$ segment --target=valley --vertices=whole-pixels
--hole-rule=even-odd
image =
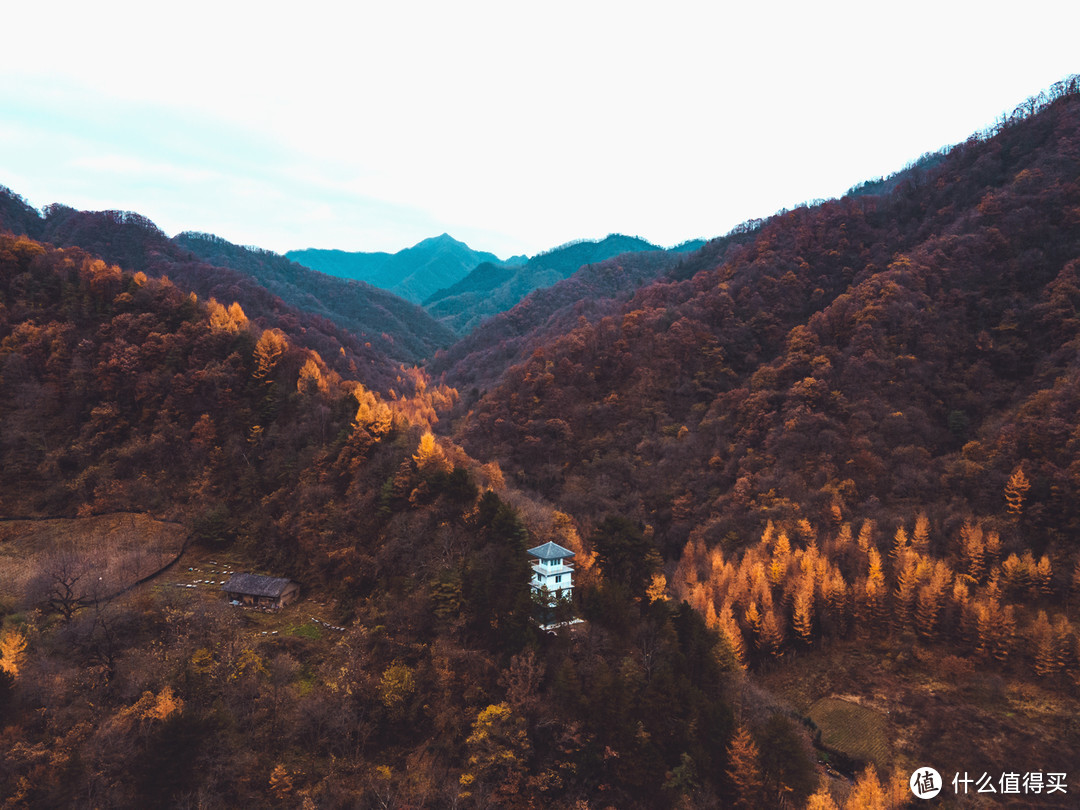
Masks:
[[[386,276],[408,256],[279,255],[197,232],[167,235],[137,213],[30,207],[6,188],[0,195],[0,804],[4,807],[207,807],[898,808],[910,805],[910,773],[933,766],[946,778],[941,806],[1068,806],[1080,786],[1076,688],[1080,681],[1080,509],[1080,79],[1074,75],[987,131],[844,196],[752,221],[715,240],[668,249],[618,234],[504,262],[444,235],[415,246],[420,267]],[[574,553],[572,626],[544,633],[527,549],[550,542]],[[274,611],[229,604],[220,587],[236,571],[287,577],[301,585],[301,600]],[[1067,774],[1067,793],[954,795],[952,774]]]

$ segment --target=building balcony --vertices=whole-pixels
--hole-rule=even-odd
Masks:
[[[560,574],[569,574],[575,569],[572,564],[563,563],[556,566],[550,566],[539,563],[532,563],[532,569],[535,573],[545,577]]]

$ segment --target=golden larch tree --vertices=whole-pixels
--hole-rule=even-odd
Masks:
[[[889,555],[893,561],[893,567],[894,571],[898,571],[905,552],[909,547],[909,539],[905,527],[901,523],[898,527],[894,535],[894,543]]]
[[[393,414],[389,407],[374,393],[365,388],[362,384],[357,383],[353,390],[353,395],[359,405],[354,420],[357,428],[366,430],[376,438],[382,437],[391,430],[393,423]]]
[[[280,801],[284,801],[292,793],[293,787],[293,781],[292,776],[282,763],[278,763],[271,772],[268,782],[272,794]]]
[[[917,600],[915,616],[916,631],[924,640],[931,641],[935,640],[937,634],[939,618],[945,603],[947,589],[951,581],[952,574],[945,562],[937,561],[934,565],[930,577],[920,588]]]
[[[1017,624],[1014,607],[1008,604],[999,614],[999,630],[994,642],[993,655],[1001,663],[1006,663],[1012,654],[1016,642]]]
[[[717,629],[726,640],[740,666],[745,666],[745,646],[741,630],[734,618],[731,602],[725,602],[717,616]]]
[[[312,352],[312,356],[308,357],[300,371],[297,383],[297,391],[302,394],[311,395],[318,393],[326,393],[328,389],[328,384],[324,378],[321,370],[317,353]]]
[[[426,476],[450,471],[452,465],[446,457],[445,453],[431,432],[427,431],[422,436],[416,452],[413,457],[418,469],[421,474]]]
[[[871,547],[868,556],[868,573],[864,591],[864,606],[867,620],[875,626],[879,625],[883,617],[885,608],[886,588],[880,554],[876,549]]]
[[[930,528],[929,520],[924,512],[920,512],[916,517],[915,525],[911,539],[912,546],[919,554],[926,554],[929,546]]]
[[[868,553],[873,544],[874,522],[868,519],[863,522],[857,538],[858,548],[865,553]]]
[[[18,676],[25,652],[26,644],[26,635],[17,628],[8,628],[0,638],[0,669],[14,677]]]
[[[747,728],[740,723],[728,746],[728,766],[727,775],[734,788],[734,796],[733,807],[751,810],[766,806],[765,799],[764,780],[761,766],[760,753],[757,745]]]
[[[986,533],[984,543],[985,563],[988,571],[997,562],[1001,551],[1001,543],[1000,534],[996,531],[991,530]]]
[[[868,766],[860,775],[844,806],[844,810],[887,810],[886,799],[884,790],[873,766]]]
[[[983,657],[989,657],[994,649],[997,634],[999,630],[998,617],[999,612],[995,600],[984,599],[975,604],[974,608],[976,617],[976,652]]]
[[[853,539],[853,535],[851,525],[848,521],[841,525],[838,533],[835,539],[835,546],[836,550],[842,552],[851,546]]]
[[[913,553],[901,552],[901,557],[897,561],[898,570],[894,604],[893,619],[894,627],[897,632],[901,632],[910,626],[914,604],[917,596],[917,590],[919,583],[915,557]]]
[[[762,615],[759,649],[777,659],[783,656],[785,636],[784,625],[777,615],[776,610],[770,606]]]
[[[985,570],[985,547],[982,527],[967,518],[962,526],[960,533],[961,556],[964,561],[967,575],[976,583],[980,580]]]
[[[794,629],[799,639],[808,646],[812,644],[813,640],[814,585],[813,580],[808,578],[803,581],[796,593],[794,601],[793,624]]]
[[[1033,584],[1041,595],[1046,596],[1050,596],[1052,585],[1053,567],[1050,558],[1046,555],[1042,555],[1039,560],[1035,568],[1033,576]]]
[[[1022,466],[1017,466],[1007,482],[1004,492],[1007,504],[1007,512],[1018,519],[1022,515],[1024,502],[1027,493],[1030,488],[1030,483],[1023,471]]]
[[[288,343],[284,333],[277,329],[264,330],[256,344],[253,354],[256,366],[253,374],[256,379],[261,381],[269,377],[288,348]]]
[[[953,584],[951,601],[955,609],[956,619],[956,635],[958,640],[970,642],[974,631],[975,614],[970,599],[970,590],[966,582],[958,577]]]
[[[827,784],[824,784],[819,790],[809,797],[806,806],[806,810],[839,810],[838,806],[829,791]],[[827,776],[823,781],[827,781]]]
[[[825,609],[832,622],[834,632],[842,635],[847,625],[848,611],[848,594],[849,590],[842,573],[838,570],[834,570],[822,582],[822,593],[825,605]]]
[[[760,648],[760,640],[763,622],[761,613],[756,601],[752,599],[744,611],[744,618],[751,635],[751,641],[756,648]]]
[[[466,745],[469,752],[466,771],[462,773],[459,781],[462,798],[489,799],[492,806],[515,806],[527,776],[527,763],[532,750],[524,720],[515,714],[507,703],[492,704],[479,712]]]
[[[830,507],[830,518],[834,528],[840,527],[843,521],[843,511],[841,505],[834,501]]]
[[[248,327],[248,319],[239,303],[234,302],[227,308],[218,302],[214,298],[210,298],[207,303],[207,308],[210,326],[213,331],[225,332],[229,334],[235,334]]]

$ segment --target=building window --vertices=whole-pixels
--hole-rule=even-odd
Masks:
[[[561,581],[561,575],[557,575],[555,578],[555,582],[558,583],[562,582]]]

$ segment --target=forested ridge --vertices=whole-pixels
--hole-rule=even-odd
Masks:
[[[235,302],[204,301],[168,280],[127,272],[77,248],[57,249],[22,236],[0,235],[0,414],[3,418],[3,512],[10,517],[83,517],[145,511],[183,525],[188,536],[187,566],[219,556],[300,581],[310,598],[278,623],[227,605],[217,586],[170,581],[119,593],[98,583],[123,562],[107,558],[115,549],[85,546],[74,523],[20,563],[1,524],[4,565],[19,565],[19,590],[4,582],[0,639],[0,795],[9,807],[297,806],[572,806],[597,799],[623,807],[667,805],[685,796],[717,797],[734,791],[724,772],[732,726],[731,657],[695,610],[666,599],[654,573],[656,561],[633,528],[614,524],[583,543],[570,516],[505,487],[497,465],[482,465],[430,431],[457,395],[413,368],[398,391],[383,395],[340,375],[282,329],[261,327]],[[589,623],[574,635],[543,635],[532,620],[527,546],[551,539],[578,551],[579,612]],[[798,752],[802,794],[812,789],[809,752],[789,717],[776,713],[769,733]],[[791,764],[767,772],[776,790]]]
[[[938,675],[965,683],[980,668],[1059,692],[1080,679],[1080,640],[1069,610],[1080,594],[1077,415],[1080,242],[1080,99],[1075,77],[981,135],[915,167],[880,194],[858,194],[781,214],[752,228],[751,239],[726,248],[714,264],[685,279],[650,284],[612,311],[539,346],[462,416],[454,433],[472,453],[494,453],[509,480],[547,496],[588,531],[614,513],[628,516],[664,555],[673,590],[703,614],[748,668],[764,672],[818,649],[833,650],[841,669],[846,641],[873,642],[880,660],[931,654],[945,660]],[[1043,721],[1054,744],[1039,751],[1065,769],[1080,741],[1064,714]],[[972,754],[950,753],[963,762],[1008,764],[997,743],[976,738]],[[468,358],[454,373],[468,375]]]
[[[465,244],[444,233],[393,254],[349,252],[338,250],[307,249],[288,251],[287,258],[334,276],[364,281],[418,305],[441,288],[457,282],[480,264],[500,265],[517,262],[519,256],[503,262],[491,253],[475,251]]]
[[[468,336],[487,319],[512,308],[532,291],[547,288],[569,277],[581,268],[619,256],[628,257],[636,253],[660,251],[658,247],[637,237],[611,234],[599,241],[582,240],[566,244],[534,256],[522,262],[508,262],[498,268],[489,262],[480,263],[469,274],[452,285],[434,292],[423,301],[425,309],[460,336]],[[689,244],[672,250],[690,249]]]
[[[167,277],[200,296],[237,301],[251,316],[263,319],[266,325],[289,330],[296,339],[318,351],[342,372],[360,376],[366,383],[385,391],[397,375],[401,363],[412,365],[452,342],[452,335],[416,306],[362,282],[338,279],[318,273],[269,251],[238,246],[213,235],[184,232],[170,239],[142,215],[121,211],[78,211],[62,204],[48,205],[40,214],[11,191],[0,187],[0,227],[63,247],[77,247],[129,271]]]
[[[14,570],[0,585],[0,804],[5,807],[729,807],[906,807],[911,769],[1069,771],[1080,755],[1075,687],[1080,681],[1078,486],[1080,471],[1080,88],[1074,76],[981,135],[848,196],[757,221],[680,258],[647,252],[596,263],[498,316],[424,368],[403,366],[392,335],[365,341],[271,292],[320,290],[284,259],[197,234],[170,240],[136,215],[51,208],[43,217],[10,193],[0,198],[0,513],[5,517],[101,520],[130,510],[182,526],[192,572],[216,559],[301,582],[305,599],[273,615],[233,607],[213,587],[166,579],[121,593],[94,585],[120,564],[60,533],[14,568],[22,539],[0,523],[0,559]],[[583,622],[545,633],[539,621],[554,618],[530,596],[527,548],[551,540],[575,552],[574,599],[553,617]],[[863,713],[840,728],[820,711],[822,698]],[[417,353],[439,342],[417,329]]]
[[[685,280],[645,286],[617,312],[542,345],[487,393],[457,428],[468,446],[495,452],[519,481],[586,515],[618,510],[650,523],[669,548],[680,548],[695,528],[713,542],[747,528],[759,533],[763,518],[826,520],[833,506],[877,520],[900,510],[941,509],[957,526],[965,509],[986,515],[1002,510],[1001,488],[1018,465],[1032,480],[1026,518],[1048,539],[1076,529],[1073,502],[1054,494],[1070,484],[1069,403],[1075,381],[1076,279],[1080,242],[1076,95],[1069,94],[986,140],[975,140],[952,149],[940,166],[910,178],[888,196],[855,196],[789,212],[763,223],[750,242],[732,247],[720,263]]]

